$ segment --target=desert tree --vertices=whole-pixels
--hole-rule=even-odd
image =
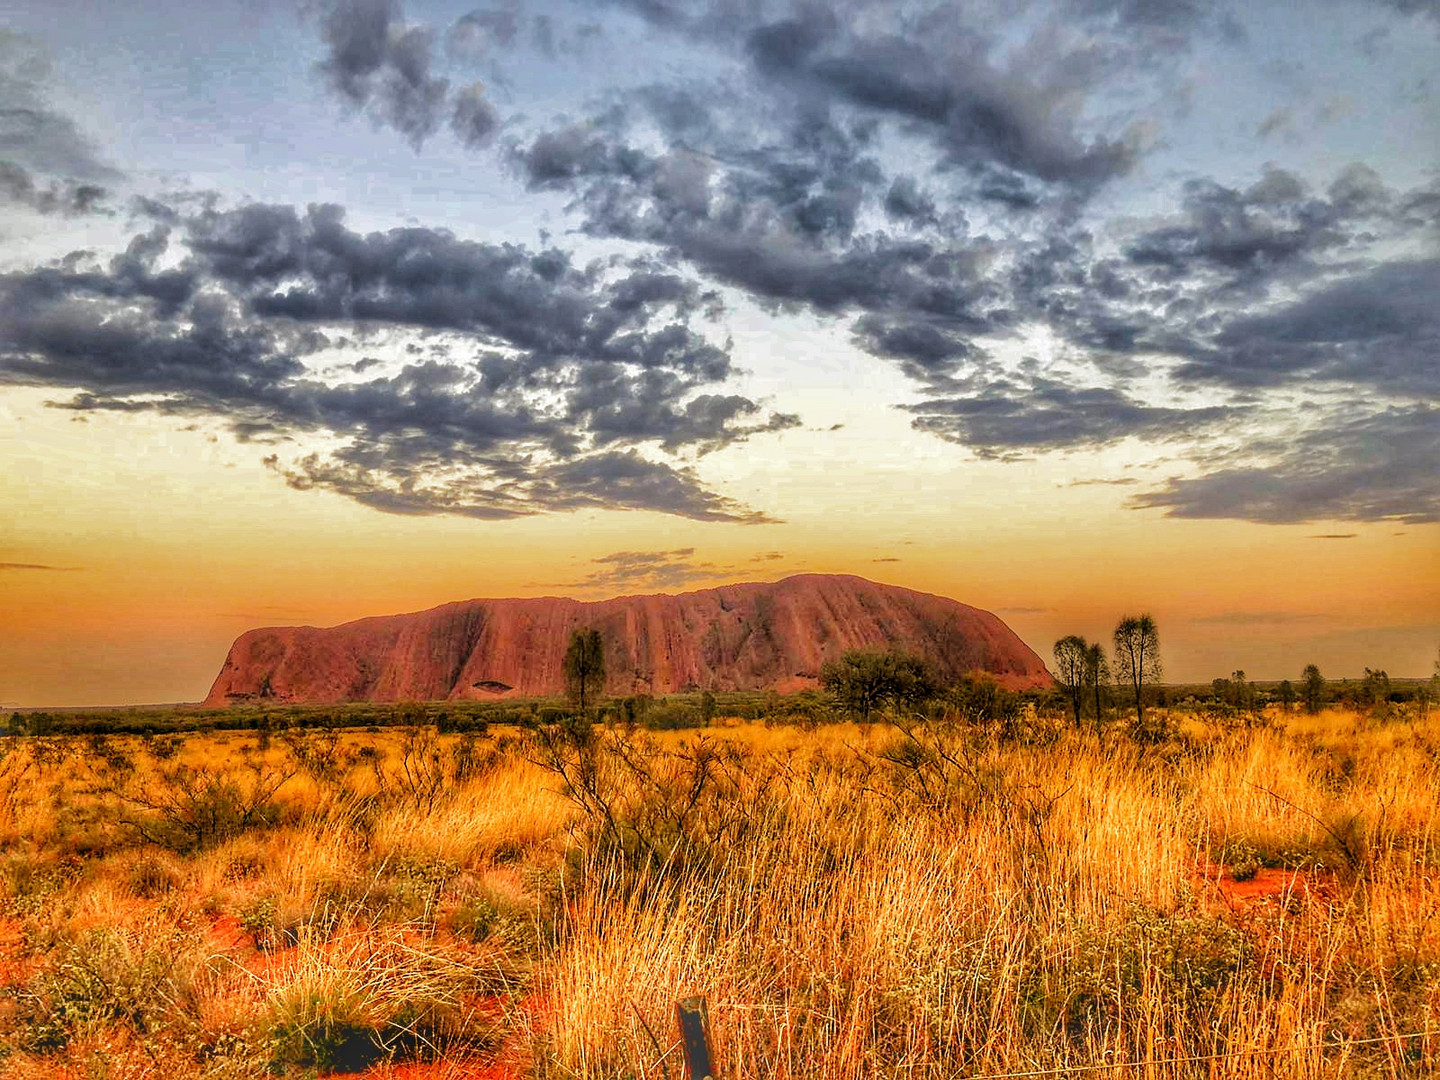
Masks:
[[[1291,682],[1287,679],[1281,681],[1278,688],[1278,693],[1283,711],[1288,713],[1291,709],[1296,700],[1296,692]]]
[[[1085,670],[1086,684],[1090,691],[1093,701],[1095,720],[1097,731],[1103,724],[1103,688],[1109,684],[1111,677],[1110,666],[1101,643],[1097,642],[1087,645],[1085,657]]]
[[[581,630],[577,629],[572,632],[563,664],[568,693],[577,703],[582,713],[603,691],[606,676],[605,669],[604,644],[600,632],[593,628]]]
[[[935,678],[927,662],[922,658],[895,652],[852,650],[822,667],[820,678],[823,688],[832,695],[839,706],[868,722],[873,711],[888,704],[897,707],[917,705],[933,697],[937,690]]]
[[[1160,679],[1161,671],[1158,631],[1153,617],[1147,613],[1139,616],[1125,616],[1119,621],[1114,632],[1114,663],[1116,678],[1132,690],[1135,702],[1137,723],[1143,723],[1144,693],[1146,685]]]
[[[1326,682],[1316,664],[1309,664],[1304,668],[1301,679],[1302,685],[1301,691],[1306,711],[1311,714],[1318,713],[1322,705]]]
[[[1230,682],[1232,698],[1231,703],[1239,710],[1255,713],[1258,699],[1257,691],[1253,682],[1249,681],[1243,669],[1238,669],[1232,673]]]
[[[1088,685],[1087,678],[1087,666],[1088,644],[1083,636],[1069,635],[1054,642],[1053,653],[1056,665],[1056,676],[1072,705],[1076,728],[1080,726],[1082,705]]]
[[[1373,707],[1381,705],[1388,700],[1390,692],[1390,680],[1387,672],[1383,669],[1371,669],[1367,667],[1364,670],[1364,679],[1361,690],[1361,696],[1366,704]]]

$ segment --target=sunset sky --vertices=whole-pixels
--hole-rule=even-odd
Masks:
[[[240,631],[266,624],[327,624],[474,597],[629,594],[832,571],[941,594],[996,612],[1049,662],[1054,639],[1072,632],[1107,641],[1120,614],[1152,612],[1170,681],[1295,677],[1312,661],[1328,676],[1431,674],[1440,642],[1440,8],[1438,0],[927,2],[888,0],[467,0],[455,3],[244,0],[0,0],[0,707],[198,701]]]

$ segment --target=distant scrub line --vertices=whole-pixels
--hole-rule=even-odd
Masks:
[[[482,702],[416,702],[327,705],[285,704],[236,706],[224,709],[134,709],[12,710],[0,735],[154,735],[225,731],[276,731],[291,728],[388,728],[432,723],[443,733],[483,730],[487,724],[527,726],[556,722],[577,712],[572,703],[558,697]],[[609,699],[601,704],[597,715],[658,730],[702,728],[716,715],[770,723],[818,724],[843,722],[853,717],[828,694],[812,690],[784,696],[772,691],[675,694],[657,698],[642,695]],[[1227,678],[1204,684],[1166,684],[1152,687],[1154,704],[1182,715],[1209,716],[1263,709],[1283,702],[1279,683],[1253,682],[1239,686]],[[1364,680],[1332,680],[1319,704],[1361,709],[1387,705],[1401,711],[1429,704],[1433,698],[1429,680],[1388,680],[1380,702]],[[1043,712],[1064,711],[1063,689],[1040,691],[1003,692],[1021,708],[1031,707]],[[1112,688],[1106,687],[1103,707],[1113,712],[1121,705]]]

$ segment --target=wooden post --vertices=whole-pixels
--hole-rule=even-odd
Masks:
[[[711,1043],[706,1003],[704,997],[691,997],[680,1000],[676,1005],[677,1021],[679,1027],[684,1061],[684,1075],[687,1080],[710,1080],[715,1077],[716,1071]]]

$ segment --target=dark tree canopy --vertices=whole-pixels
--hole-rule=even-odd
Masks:
[[[1284,711],[1289,712],[1296,699],[1296,694],[1292,683],[1287,679],[1281,681],[1278,690],[1278,695]]]
[[[1056,666],[1055,675],[1071,702],[1076,728],[1080,726],[1082,705],[1088,686],[1088,666],[1089,646],[1084,636],[1069,635],[1056,641],[1053,650]]]
[[[564,660],[564,671],[569,695],[575,700],[582,712],[603,693],[605,677],[604,643],[599,631],[593,628],[573,631]]]
[[[1318,713],[1322,705],[1326,682],[1315,664],[1309,664],[1304,669],[1302,676],[1302,695],[1306,711],[1311,714]]]
[[[1110,683],[1111,673],[1109,663],[1100,642],[1088,644],[1085,654],[1085,670],[1086,684],[1092,694],[1096,728],[1099,729],[1103,722],[1102,699],[1103,689]]]
[[[837,660],[824,665],[820,675],[823,688],[834,697],[838,705],[868,721],[873,711],[886,705],[897,707],[917,704],[933,697],[936,691],[936,681],[928,663],[923,658],[894,652],[851,650]]]
[[[1364,702],[1367,706],[1375,706],[1384,703],[1389,697],[1391,687],[1388,673],[1383,669],[1371,669],[1367,667],[1364,670],[1364,678],[1361,688],[1361,695]]]
[[[1144,691],[1146,685],[1159,680],[1161,672],[1158,632],[1153,618],[1148,613],[1137,616],[1125,616],[1118,623],[1114,633],[1114,663],[1116,678],[1133,690],[1137,723],[1143,723]]]

